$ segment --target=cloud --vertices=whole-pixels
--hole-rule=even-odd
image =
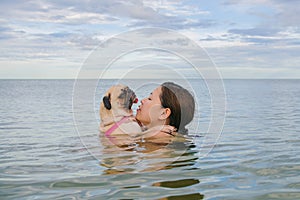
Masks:
[[[1,25],[0,28],[0,40],[9,40],[20,37],[20,35],[23,35],[27,32],[20,30],[15,30],[9,26],[5,26]]]
[[[152,1],[132,0],[90,0],[61,1],[56,0],[50,1],[20,1],[18,0],[12,1],[5,0],[0,2],[0,16],[3,20],[3,24],[9,24],[11,20],[15,22],[8,27],[2,27],[0,39],[5,40],[6,48],[11,50],[6,53],[13,55],[15,51],[18,58],[22,54],[13,49],[17,47],[26,51],[27,58],[33,58],[43,49],[53,49],[53,56],[59,56],[54,49],[57,48],[59,53],[61,49],[77,48],[77,51],[84,50],[91,50],[106,38],[101,35],[104,30],[108,36],[123,28],[123,29],[154,26],[179,30],[193,28],[207,28],[215,25],[216,21],[194,18],[185,18],[196,15],[207,15],[207,12],[201,10],[194,6],[186,5],[179,1],[166,2]],[[7,39],[18,38],[18,45],[10,44]],[[109,30],[114,26],[115,31]],[[33,55],[27,55],[31,51]],[[110,28],[102,27],[106,25]],[[59,48],[59,45],[64,47]]]
[[[3,26],[0,26],[0,40],[5,40],[13,38],[13,36],[9,33],[11,32],[11,28]]]
[[[277,46],[286,46],[286,47],[299,45],[300,31],[300,23],[299,25],[300,18],[298,13],[300,13],[300,3],[299,1],[261,0],[249,1],[243,0],[239,1],[233,0],[227,0],[222,3],[230,8],[235,7],[243,7],[243,11],[252,18],[257,18],[256,23],[242,24],[238,24],[235,28],[231,28],[227,30],[228,35],[236,36],[239,41],[244,42],[251,46],[252,45],[269,45],[274,47]]]
[[[254,0],[250,1],[246,0],[224,0],[222,4],[225,5],[238,5],[236,4],[240,5],[242,4],[251,5],[256,4],[254,5],[260,4],[264,4],[269,2],[269,0]]]
[[[237,39],[248,44],[249,45],[253,44],[258,45],[271,45],[275,47],[276,46],[286,46],[287,48],[290,46],[295,46],[299,45],[299,41],[300,35],[295,29],[274,29],[266,27],[267,28],[262,28],[240,29],[232,29],[228,30],[228,32],[227,36],[231,35]]]
[[[209,54],[213,60],[220,69],[233,67],[242,69],[245,67],[249,67],[259,69],[279,69],[283,68],[290,69],[295,69],[299,68],[300,59],[299,55],[300,49],[299,45],[287,47],[283,44],[270,45],[266,44],[267,45],[252,45],[236,47],[226,48],[206,48]]]
[[[273,21],[272,21],[276,26],[289,27],[300,27],[299,20],[300,22],[300,15],[299,17],[300,9],[300,1],[296,0],[288,0],[284,1],[278,0],[269,0],[268,2],[267,0],[267,5],[275,9],[275,13],[273,17]]]
[[[280,30],[281,29],[265,27],[264,28],[260,27],[261,28],[255,27],[257,28],[243,29],[231,29],[227,31],[230,33],[237,34],[245,36],[273,36],[277,34]]]
[[[121,23],[126,19],[130,20],[123,26],[139,26],[155,26],[179,29],[194,27],[206,27],[214,25],[214,21],[210,20],[205,17],[201,20],[193,18],[193,16],[207,16],[210,12],[199,9],[199,6],[189,5],[184,5],[183,2],[178,1],[165,1],[161,3],[158,2],[154,5],[148,1],[138,0],[113,0],[109,1],[105,0],[92,0],[60,1],[56,0],[50,1],[4,1],[0,3],[2,8],[0,16],[11,18],[22,21],[58,23],[74,25],[87,24]]]
[[[298,40],[293,39],[289,38],[288,39],[284,38],[271,38],[255,37],[251,37],[249,38],[244,38],[243,40],[246,42],[253,44],[268,45],[277,46],[282,45],[286,45],[286,47],[291,46],[296,46],[300,45],[300,41]]]
[[[279,0],[256,0],[252,1],[242,0],[227,0],[222,3],[228,6],[242,6],[246,10],[248,14],[255,14],[256,12],[256,17],[260,17],[261,25],[268,27],[284,28],[289,27],[296,27],[300,28],[300,23],[299,25],[300,17],[300,1],[296,0],[289,0],[285,1]],[[265,8],[260,11],[255,11],[261,8]]]
[[[174,17],[165,17],[160,20],[139,21],[133,22],[128,25],[130,27],[158,27],[171,29],[178,30],[194,28],[203,28],[203,29],[211,27],[215,25],[217,23],[211,20],[192,20],[182,19]]]
[[[27,1],[19,0],[1,0],[0,5],[0,41],[1,49],[0,60],[21,61],[27,63],[34,62],[36,67],[40,63],[44,63],[57,60],[51,64],[63,65],[80,64],[93,49],[103,41],[115,34],[136,28],[153,27],[167,28],[178,31],[186,35],[209,50],[215,56],[220,68],[237,67],[249,66],[256,68],[270,68],[283,67],[294,68],[299,65],[299,47],[300,29],[299,25],[300,1],[296,0],[283,1],[279,0],[228,0],[208,2],[192,1],[166,0],[78,0],[71,1],[57,0],[50,1],[32,0]],[[164,38],[165,46],[186,45],[185,41],[172,38]],[[144,33],[147,38],[150,33]]]
[[[97,8],[101,8],[101,4],[93,7],[96,1],[91,1],[89,5],[88,1],[78,1],[76,5],[76,1],[72,2],[62,1],[18,1],[20,2],[12,1],[1,1],[0,3],[1,7],[0,11],[1,11],[0,15],[4,19],[13,19],[19,22],[43,22],[60,24],[64,24],[77,25],[85,23],[90,24],[112,22],[118,19],[107,15],[100,9],[97,10]]]

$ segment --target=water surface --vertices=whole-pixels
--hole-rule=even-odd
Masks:
[[[208,92],[203,92],[203,96],[197,98],[201,104],[195,119],[201,126],[197,133],[190,131],[190,136],[182,143],[164,148],[160,151],[144,153],[140,151],[123,151],[105,146],[97,138],[98,131],[96,127],[86,127],[85,132],[79,137],[73,119],[72,100],[73,80],[0,80],[0,93],[1,97],[0,116],[0,191],[1,199],[68,199],[72,198],[83,199],[89,198],[96,199],[281,199],[300,199],[300,80],[224,80],[227,98],[227,114],[223,132],[216,146],[206,157],[202,158],[200,148],[210,115],[209,100]],[[95,113],[104,90],[115,82],[107,79],[96,91]],[[205,91],[205,87],[201,81],[194,80],[190,82],[194,88]],[[139,96],[144,96],[151,92],[150,88],[137,92]],[[95,155],[90,154],[81,141],[89,142],[89,148]],[[141,85],[141,80],[133,80],[128,83],[134,85]]]

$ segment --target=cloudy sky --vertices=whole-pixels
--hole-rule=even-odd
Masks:
[[[81,67],[97,46],[113,36],[129,31],[150,27],[158,27],[173,30],[192,40],[205,49],[217,67],[223,78],[300,78],[300,0],[218,0],[214,1],[200,0],[80,0],[67,1],[61,0],[44,1],[36,0],[32,1],[14,0],[0,0],[0,78],[76,78]],[[127,59],[137,59],[138,53],[130,54]],[[155,54],[149,51],[148,57]]]

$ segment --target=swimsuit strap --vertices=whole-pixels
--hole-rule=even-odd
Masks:
[[[128,116],[124,116],[121,120],[117,122],[109,129],[105,132],[105,136],[108,136],[115,130],[130,117]]]

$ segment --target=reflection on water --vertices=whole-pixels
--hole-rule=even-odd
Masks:
[[[193,166],[197,158],[194,151],[192,150],[195,146],[190,138],[181,136],[176,138],[169,144],[162,144],[146,141],[148,142],[143,141],[134,143],[129,145],[118,146],[112,143],[110,138],[105,137],[100,132],[100,141],[103,148],[102,153],[101,151],[100,165],[105,167],[104,174],[113,174],[132,173],[147,172],[170,169],[178,167],[189,166]],[[115,139],[126,140],[123,138],[115,138]]]
[[[195,165],[198,158],[195,149],[195,145],[190,137],[177,137],[171,144],[160,144],[148,142],[140,142],[133,145],[119,147],[112,144],[110,139],[104,136],[99,138],[103,147],[102,157],[99,164],[104,167],[103,175],[124,175],[122,176],[141,173],[151,173],[159,171],[164,171],[179,168],[184,168],[187,170],[192,169],[196,169]],[[174,177],[170,180],[165,179],[164,181],[155,181],[150,185],[154,188],[164,188],[170,190],[170,189],[174,190],[182,188],[188,188],[191,186],[199,184],[200,180],[193,178],[182,177],[182,179]],[[159,194],[157,199],[162,200],[191,199],[203,199],[205,196],[192,190],[179,195],[162,195],[165,197],[161,198]],[[122,188],[122,190],[128,190],[141,189],[141,186],[137,185],[130,185]],[[137,197],[141,197],[140,193],[130,192],[132,193],[125,193],[128,198]]]
[[[189,200],[200,200],[204,198],[204,195],[202,195],[199,193],[195,193],[193,194],[189,194],[183,195],[171,196],[158,199],[161,200],[184,200],[182,199]]]
[[[180,179],[182,180],[167,181],[157,182],[152,184],[152,186],[168,188],[182,188],[186,187],[200,183],[201,182],[197,179]],[[158,200],[168,200],[185,199],[197,200],[205,198],[203,197],[205,196],[199,193],[195,193],[191,194],[188,194],[172,196],[161,198]]]
[[[185,187],[196,184],[200,183],[201,182],[197,179],[184,179],[180,180],[170,181],[166,181],[158,182],[151,185],[154,186],[170,188],[178,188]]]

